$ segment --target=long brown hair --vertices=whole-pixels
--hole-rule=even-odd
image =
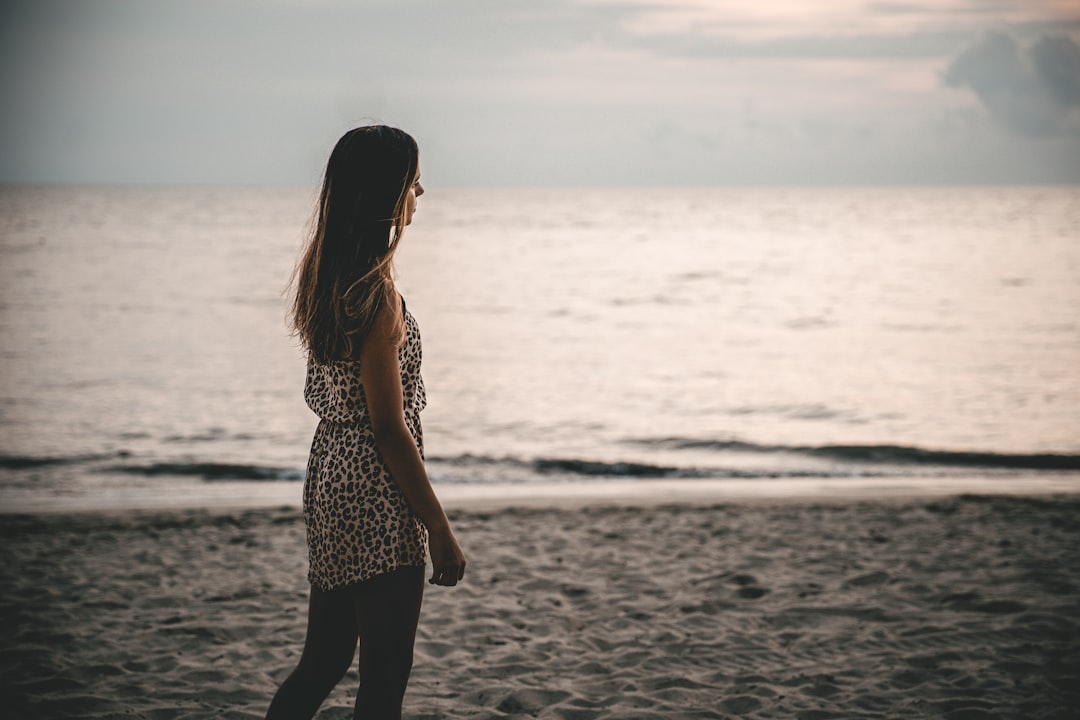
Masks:
[[[356,357],[381,308],[396,297],[393,279],[393,257],[407,223],[406,197],[418,174],[418,149],[415,140],[405,132],[393,127],[374,125],[351,129],[337,143],[328,160],[312,233],[292,278],[294,295],[289,323],[315,361],[322,363]],[[397,342],[401,341],[405,328],[398,307],[390,306],[397,319]]]

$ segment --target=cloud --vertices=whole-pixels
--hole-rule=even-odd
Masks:
[[[636,13],[622,14],[619,26],[606,36],[610,42],[648,51],[660,56],[686,58],[743,58],[914,61],[950,58],[959,46],[982,29],[1005,24],[1020,37],[1080,32],[1080,7],[1066,0],[887,0],[864,2],[848,0],[820,0],[814,3],[780,2],[749,4],[735,0],[669,0],[663,3],[642,1]]]
[[[1070,37],[1044,35],[1027,47],[1023,47],[1010,35],[1000,32],[989,32],[951,60],[941,76],[947,86],[970,89],[991,116],[1006,129],[1017,134],[1036,137],[1057,135],[1067,128],[1071,113],[1080,106],[1080,47]]]
[[[766,38],[745,38],[719,35],[715,36],[700,32],[675,35],[641,35],[625,40],[628,45],[654,50],[662,55],[693,58],[849,59],[918,59],[942,57],[955,45],[960,33],[954,30],[943,30],[893,34],[881,33],[831,34],[797,34]]]
[[[1030,49],[1030,58],[1037,75],[1052,99],[1066,110],[1080,106],[1080,46],[1067,37],[1043,37]]]

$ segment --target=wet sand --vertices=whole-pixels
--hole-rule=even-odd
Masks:
[[[999,496],[894,500],[762,501],[707,505],[495,509],[451,514],[470,559],[468,580],[457,589],[429,588],[421,622],[414,675],[406,701],[406,718],[763,718],[949,718],[1072,718],[1080,704],[1080,496],[1031,498]],[[307,588],[303,523],[296,508],[219,512],[197,511],[13,515],[0,517],[2,610],[0,657],[4,716],[16,718],[261,718],[271,695],[297,658],[303,638]],[[353,670],[329,698],[318,718],[349,718],[357,676]]]

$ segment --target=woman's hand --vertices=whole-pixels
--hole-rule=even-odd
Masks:
[[[433,569],[433,573],[428,583],[446,586],[454,586],[463,578],[466,562],[463,551],[449,527],[438,530],[434,530],[429,533],[429,548]]]

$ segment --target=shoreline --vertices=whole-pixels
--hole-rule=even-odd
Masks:
[[[515,508],[573,509],[599,506],[644,507],[671,504],[694,506],[731,503],[795,503],[930,499],[970,495],[1038,497],[1080,495],[1080,475],[1074,472],[1042,473],[1024,475],[909,476],[861,478],[822,477],[730,479],[621,479],[525,483],[433,483],[437,494],[446,510],[487,511]],[[188,511],[203,509],[229,512],[284,507],[300,509],[302,481],[253,482],[249,481],[217,481],[171,487],[167,497],[156,487],[105,489],[94,495],[66,495],[46,498],[0,494],[0,515],[18,515]]]

